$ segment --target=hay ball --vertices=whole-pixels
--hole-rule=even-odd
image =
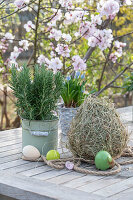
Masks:
[[[114,107],[114,103],[113,105],[109,100],[105,100],[104,98],[101,98],[90,96],[84,102],[80,107],[75,117],[72,121],[70,129],[68,133],[68,146],[74,156],[79,157],[81,157],[85,159],[94,159],[97,153],[98,152],[102,150],[109,152],[110,154],[113,158],[117,158],[121,155],[127,144],[128,135],[125,127],[122,123],[118,114]]]

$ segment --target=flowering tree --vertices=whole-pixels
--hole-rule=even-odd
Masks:
[[[34,16],[32,20],[27,22],[24,26],[25,31],[22,38],[18,38],[9,31],[4,33],[0,43],[1,59],[6,52],[10,43],[15,43],[12,51],[7,59],[2,59],[2,66],[0,70],[4,75],[9,71],[12,64],[15,64],[19,71],[21,68],[18,64],[19,56],[29,49],[32,49],[32,53],[26,65],[31,65],[37,63],[41,65],[44,64],[50,69],[55,72],[59,70],[65,75],[68,73],[72,73],[76,71],[87,71],[90,64],[94,65],[92,57],[95,53],[102,56],[102,63],[100,58],[96,56],[97,60],[100,60],[100,72],[97,85],[98,89],[97,96],[106,89],[113,86],[114,82],[126,71],[131,69],[133,62],[126,59],[123,54],[123,50],[126,46],[126,43],[121,41],[122,37],[133,35],[133,30],[123,35],[114,37],[113,32],[113,22],[119,14],[120,9],[124,6],[129,7],[133,6],[133,0],[103,0],[96,4],[98,5],[92,7],[87,0],[61,0],[57,1],[53,0],[16,0],[10,3],[9,13],[4,12],[0,19],[2,20],[6,20],[10,17],[18,16],[20,12],[26,13],[29,12]],[[103,84],[105,73],[108,66],[114,71],[114,67],[119,67],[119,73],[114,72],[115,76],[104,85]],[[4,1],[1,1],[0,5],[2,10],[6,5]]]

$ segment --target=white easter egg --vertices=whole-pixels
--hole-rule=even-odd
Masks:
[[[30,160],[35,160],[39,158],[41,156],[39,151],[36,147],[29,145],[28,145],[24,147],[22,152],[24,157],[25,157]]]

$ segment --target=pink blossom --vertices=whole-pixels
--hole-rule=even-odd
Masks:
[[[73,163],[69,161],[68,160],[65,164],[65,167],[70,170],[72,170],[74,167],[74,163]]]
[[[14,46],[14,51],[15,53],[19,53],[23,52],[23,48],[19,48],[16,46]]]
[[[13,53],[12,51],[10,55],[10,61],[11,59],[14,63],[18,57],[19,56],[22,51],[23,53],[23,49],[21,48],[19,48],[15,46],[14,49]]]
[[[31,22],[33,21],[28,21],[27,24],[24,25],[24,29],[25,28],[27,32],[30,32],[31,29],[35,29],[35,25]]]
[[[64,44],[58,44],[56,49],[55,50],[58,54],[63,56],[64,57],[70,57],[70,51],[72,50],[69,50],[68,45]]]
[[[98,8],[98,12],[100,12],[100,15],[103,16],[105,15],[107,18],[113,19],[115,16],[119,11],[120,7],[118,2],[114,0],[110,0],[106,1],[103,5],[99,5],[102,3],[98,4],[97,10]]]
[[[111,59],[113,63],[115,63],[117,59],[117,55],[116,57],[115,53],[111,53],[109,57],[110,61]]]
[[[58,57],[54,57],[56,58],[52,58],[50,62],[49,61],[49,65],[48,68],[53,70],[55,74],[59,68],[60,69],[61,69],[63,65],[61,61]]]
[[[83,3],[85,1],[83,0],[76,0],[76,3]]]
[[[126,45],[126,43],[118,42],[120,41],[115,41],[114,45],[116,48],[125,47]]]
[[[102,20],[100,15],[93,15],[92,13],[91,18],[91,23],[92,23],[96,25],[98,25],[96,24],[100,25],[102,24]]]
[[[79,55],[75,55],[77,56],[73,56],[72,59],[74,62],[72,64],[74,67],[75,72],[76,71],[80,70],[81,71],[86,70],[87,65],[86,64],[83,59],[81,59]]]
[[[8,66],[9,61],[10,63],[10,58],[7,58],[5,62],[4,61],[4,65]]]
[[[72,5],[72,0],[59,0],[59,4],[61,4],[61,6],[67,8],[71,8],[73,4]]]
[[[59,41],[60,37],[61,39],[62,34],[63,33],[59,30],[52,28],[54,29],[51,29],[49,37],[51,40],[53,38],[57,41]]]
[[[61,20],[62,16],[62,11],[60,10],[59,9],[57,13],[57,9],[53,9],[51,10],[55,13],[51,16],[52,19],[51,20],[47,25],[50,27],[55,27],[56,26],[56,22],[59,20]],[[53,17],[54,18],[52,18],[52,17]]]
[[[50,27],[48,28],[55,27],[56,27],[56,21],[55,20],[51,20],[47,25]]]
[[[15,0],[14,3],[15,6],[19,9],[23,8],[23,7],[25,8],[21,10],[23,11],[27,10],[27,5],[26,7],[24,6],[30,2],[30,0]]]
[[[19,54],[20,53],[12,52],[11,52],[10,56],[10,60],[13,60],[14,61],[18,58]]]
[[[89,37],[88,41],[88,45],[92,47],[98,46],[102,51],[109,47],[110,47],[111,43],[113,39],[112,31],[111,29],[105,30],[107,29],[101,30],[97,29],[97,30],[93,35],[92,37]]]
[[[114,47],[116,51],[113,53],[112,52],[109,58],[114,64],[118,58],[122,56],[123,53],[122,48],[123,47],[127,46],[126,45],[126,43],[118,42],[120,41],[115,41],[114,43]]]
[[[75,63],[76,61],[81,59],[79,55],[76,55],[72,57],[72,59]]]
[[[122,53],[122,48],[121,48],[117,49],[117,51],[115,53],[115,54],[118,58],[122,56],[123,52]]]
[[[62,16],[62,11],[60,10],[59,9],[57,13],[57,9],[52,9],[52,11],[53,11],[55,16],[54,16],[52,20],[56,21],[61,20]]]
[[[3,39],[0,41],[0,50],[4,53],[7,51],[9,44],[5,42],[7,41]]]
[[[77,7],[75,10],[76,11],[72,11],[66,12],[65,17],[64,23],[67,24],[76,23],[80,21],[83,17],[85,13],[82,9]]]
[[[62,36],[62,37],[66,42],[70,42],[72,39],[73,38],[69,35],[71,34],[67,34],[63,33]]]
[[[21,40],[20,42],[19,40],[19,45],[22,46],[25,51],[28,50],[29,44],[27,40]]]
[[[84,22],[81,23],[79,31],[81,36],[82,36],[86,39],[87,39],[94,34],[97,30],[95,26],[96,25],[88,21]]]
[[[37,63],[39,63],[41,65],[45,63],[46,62],[45,57],[45,56],[41,54],[38,58]]]
[[[133,4],[133,0],[124,0],[124,3],[127,5],[132,5]]]
[[[8,65],[9,69],[10,68],[14,66],[18,69],[18,63],[14,60],[9,60]]]
[[[74,35],[75,37],[79,37],[80,35],[80,33],[79,32],[75,32]]]
[[[25,2],[25,0],[15,0],[14,3],[16,7],[20,9],[21,8],[24,6]]]
[[[54,51],[51,51],[50,53],[51,57],[55,57],[56,55]]]
[[[45,62],[47,66],[50,65],[51,61],[47,58],[45,58]]]
[[[5,34],[4,39],[10,41],[8,42],[12,43],[14,38],[16,37],[12,35],[12,34],[8,32],[6,33]]]

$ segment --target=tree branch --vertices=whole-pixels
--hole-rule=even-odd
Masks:
[[[133,34],[133,30],[132,32],[130,32],[121,36],[118,36],[113,39],[116,40],[129,35]]]
[[[30,2],[30,3],[26,5],[21,8],[20,8],[13,12],[5,16],[0,18],[0,20],[2,20],[11,16],[17,13],[21,10],[30,5],[35,2],[34,1]]]
[[[34,59],[34,63],[35,65],[37,58],[37,54],[36,56],[37,52],[37,43],[38,33],[39,19],[40,12],[41,0],[39,0],[38,6],[37,17],[35,28],[35,32],[34,45],[34,51],[33,55]]]
[[[131,63],[126,67],[125,68],[125,69],[118,74],[114,79],[103,88],[98,92],[94,94],[97,96],[100,95],[103,91],[109,88],[120,76],[126,72],[124,71],[127,71],[133,64],[133,62]]]
[[[83,59],[86,63],[87,61],[95,49],[97,47],[90,47],[87,52]],[[106,19],[108,20],[105,20],[101,26],[101,29],[105,29],[108,25],[110,21],[110,19]]]
[[[109,60],[110,55],[113,47],[113,41],[110,48],[110,49],[105,62],[101,75],[99,82],[98,90],[100,91],[101,86],[103,78],[104,73],[108,62]]]

